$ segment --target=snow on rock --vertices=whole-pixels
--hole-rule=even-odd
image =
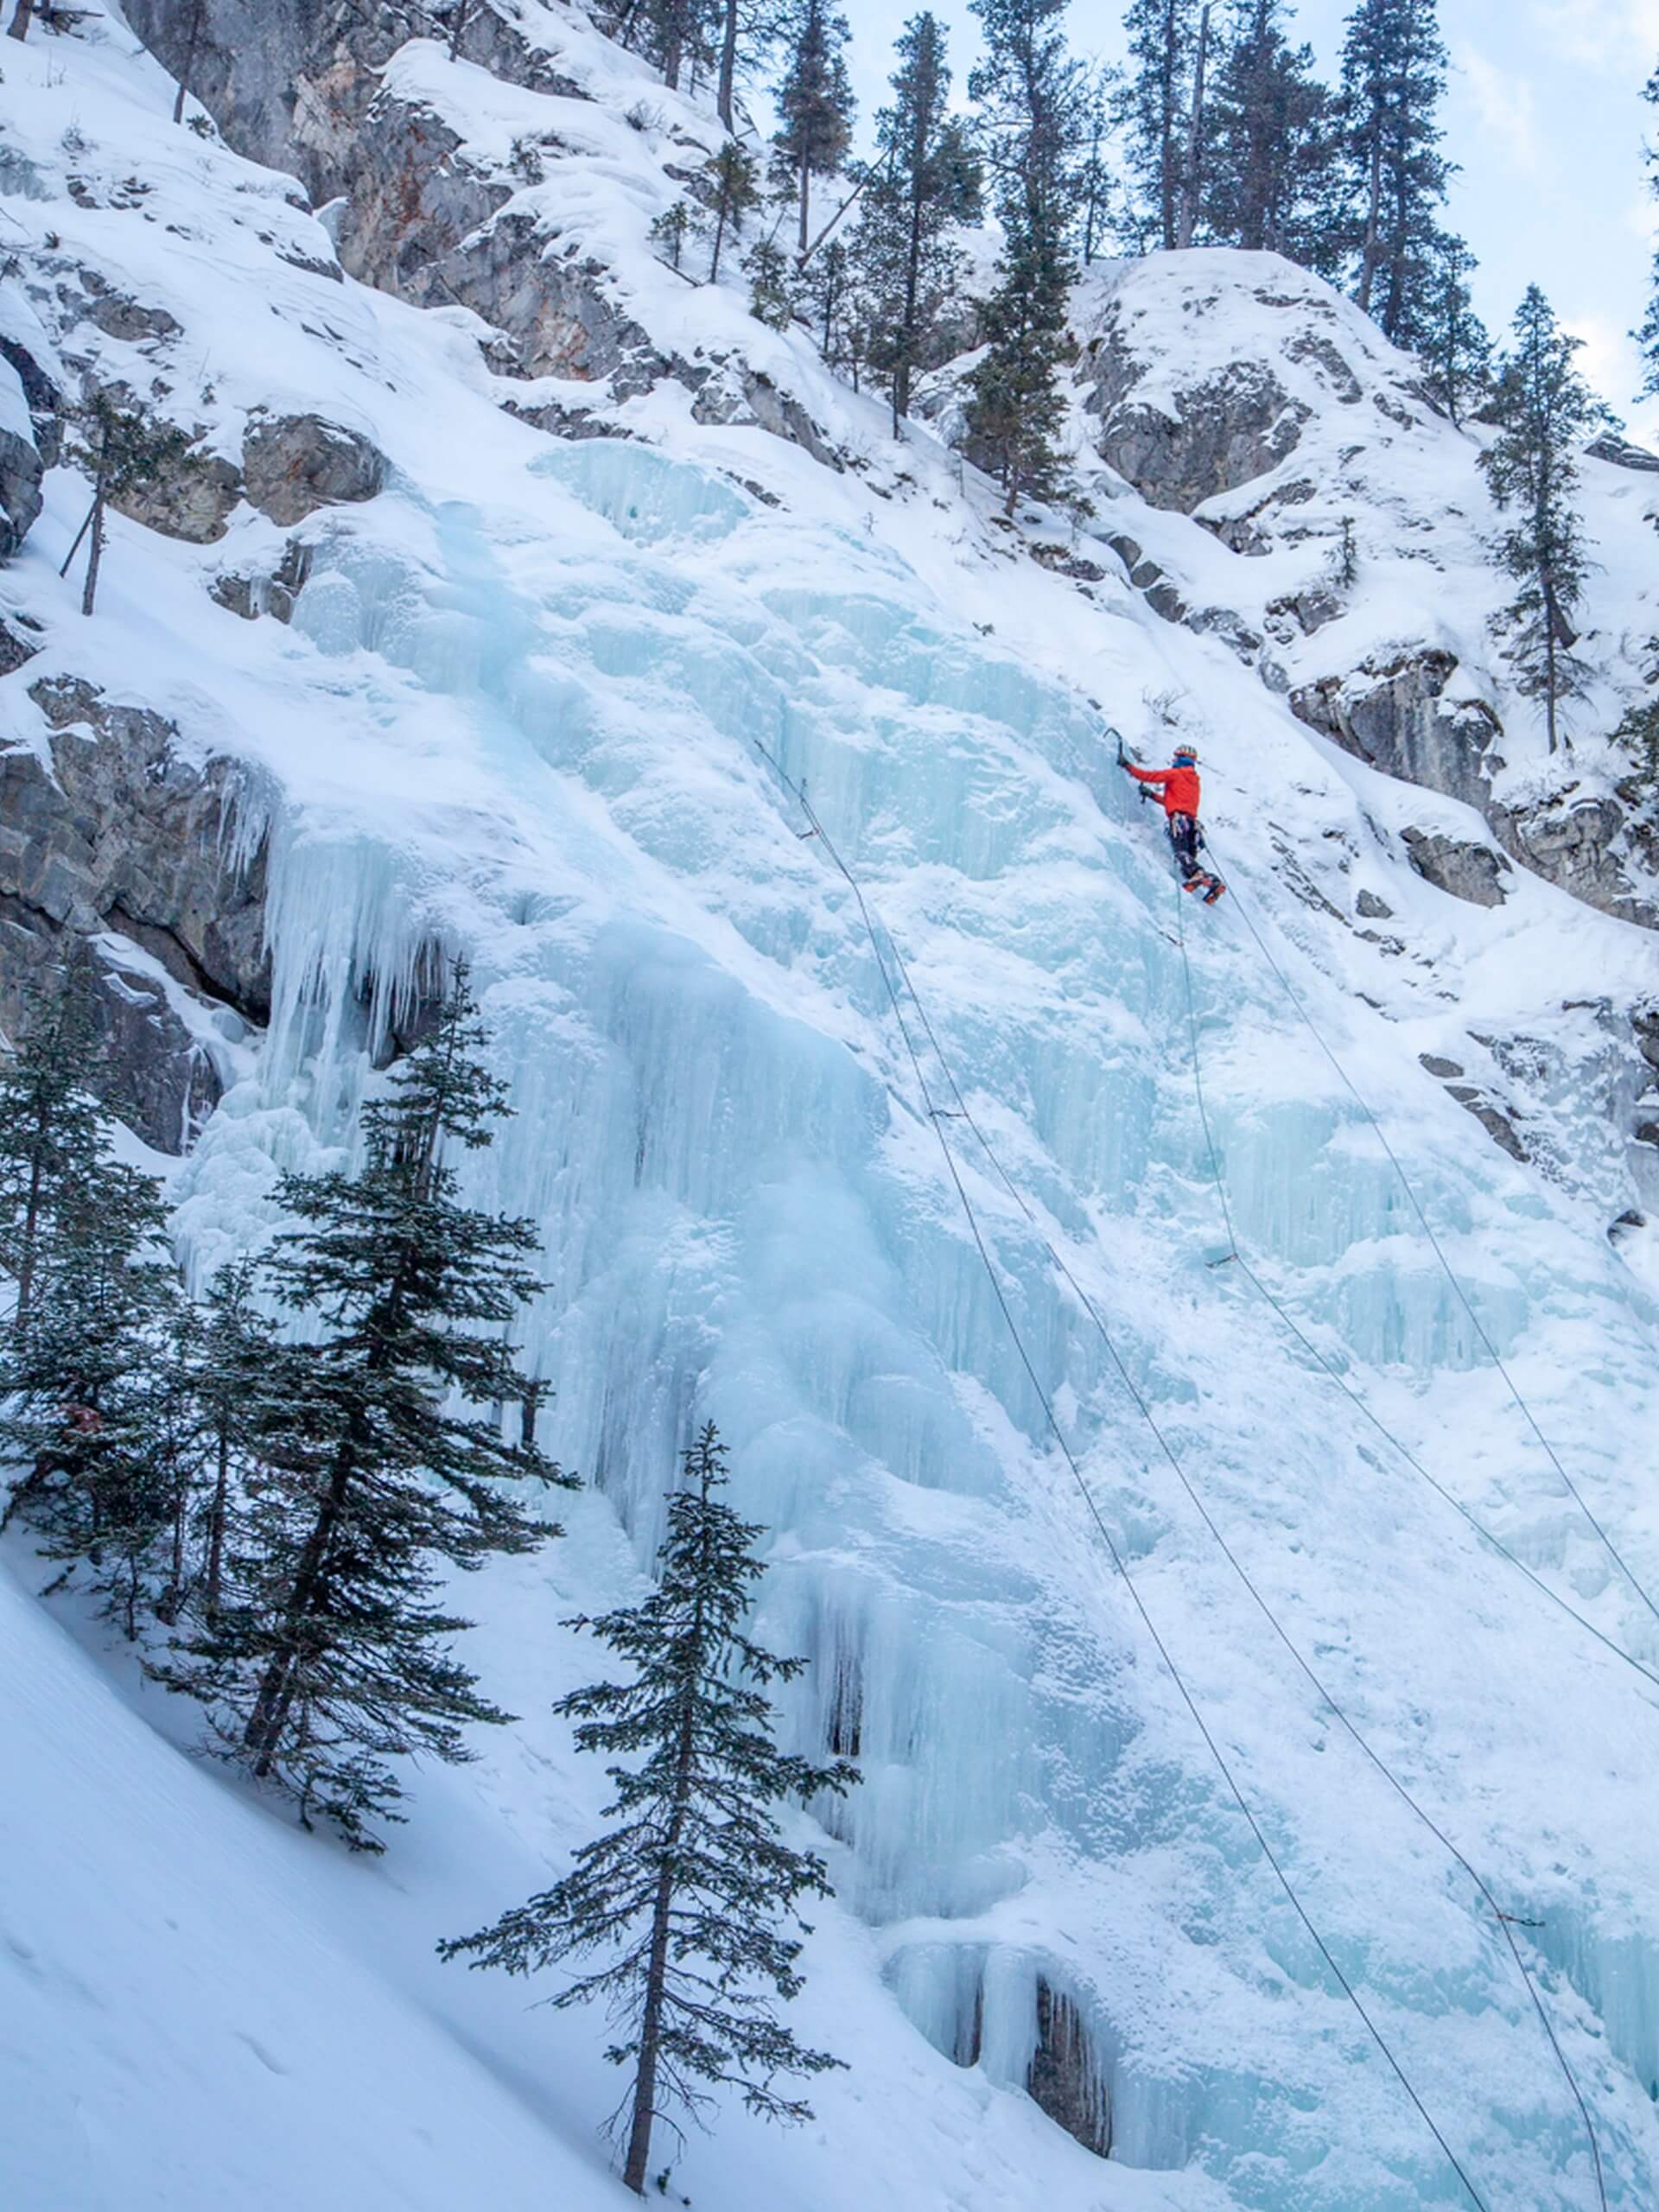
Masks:
[[[813,2085],[818,2120],[779,2135],[724,2108],[674,2185],[723,2212],[842,2212],[853,2199],[990,2212],[1414,2212],[1465,2199],[1253,1840],[1115,1574],[1050,1427],[1046,1397],[1104,1524],[1332,1954],[1359,1992],[1487,2201],[1535,2212],[1593,2202],[1580,2118],[1490,1910],[1332,1720],[1158,1449],[1127,1381],[1226,1539],[1369,1741],[1495,1886],[1595,2116],[1618,2212],[1652,2202],[1659,2152],[1659,1912],[1643,1781],[1652,1699],[1553,1592],[1645,1664],[1659,1637],[1539,1448],[1480,1332],[1649,1586],[1659,1580],[1645,1169],[1629,1138],[1653,1074],[1628,1019],[1651,1003],[1651,938],[1519,867],[1495,906],[1449,897],[1413,869],[1405,833],[1478,842],[1465,799],[1402,783],[1292,714],[1220,635],[1165,621],[1087,539],[1122,524],[1188,601],[1266,630],[1269,596],[1326,590],[1342,478],[1262,529],[1254,556],[1100,465],[1097,514],[1038,561],[989,512],[988,490],[918,429],[893,441],[798,334],[764,330],[735,285],[691,287],[651,261],[677,130],[709,128],[689,102],[628,123],[644,74],[573,10],[521,10],[572,91],[499,79],[423,41],[375,63],[405,115],[434,114],[526,219],[505,267],[547,299],[541,256],[599,266],[594,281],[672,365],[628,396],[500,372],[499,332],[467,303],[417,306],[335,259],[333,233],[245,156],[169,122],[174,87],[95,5],[79,37],[9,53],[2,98],[32,308],[78,376],[167,370],[167,404],[238,467],[264,410],[342,427],[384,456],[380,489],[291,523],[245,502],[208,549],[118,517],[97,614],[54,574],[84,511],[85,484],[48,477],[44,513],[5,579],[36,658],[0,683],[8,738],[47,744],[41,696],[155,716],[205,779],[256,798],[222,824],[231,861],[263,855],[264,1034],[226,1039],[223,1096],[172,1179],[182,1249],[196,1280],[275,1226],[270,1186],[284,1168],[340,1157],[375,1059],[417,1020],[435,953],[468,951],[516,1112],[468,1191],[541,1228],[548,1288],[524,1355],[554,1396],[549,1446],[591,1481],[569,1537],[468,1583],[467,1649],[520,1719],[472,1768],[415,1777],[414,1819],[382,1868],[362,1872],[176,1751],[153,1694],[124,1698],[31,1600],[0,1589],[24,1877],[0,1901],[28,2012],[3,2052],[22,2086],[22,2203],[45,2212],[68,2168],[79,2202],[213,2206],[616,2201],[593,2130],[616,2094],[593,2020],[527,2008],[524,1991],[440,1966],[434,1942],[483,1923],[569,1862],[605,1790],[550,1711],[592,1655],[559,1624],[638,1590],[689,1422],[716,1418],[734,1450],[738,1504],[772,1532],[760,1632],[814,1662],[791,1688],[789,1739],[861,1763],[863,1786],[800,1830],[828,1854],[839,1892],[809,1944],[802,2031],[850,2070]],[[1505,718],[1495,804],[1548,795],[1487,658],[1475,532],[1382,527],[1387,500],[1427,512],[1440,448],[1426,414],[1408,428],[1371,406],[1363,591],[1286,645],[1286,680],[1345,679],[1370,657],[1434,651]],[[1154,827],[1116,771],[1107,718],[1146,751],[1202,737],[1208,826],[1230,896],[1188,912]],[[1138,286],[1182,337],[1225,257],[1090,279],[1103,302]],[[1275,370],[1306,463],[1348,404],[1315,353]],[[1311,1362],[1313,1345],[1423,1466],[1546,1586],[1533,1587]],[[111,332],[76,270],[166,311],[177,331]],[[842,468],[773,434],[745,379],[796,401]],[[1374,1109],[1467,1295],[1440,1265],[1327,1041]],[[312,143],[346,151],[381,94],[353,73]],[[521,113],[559,139],[540,184],[511,175]],[[1420,540],[1445,627],[1425,632],[1406,587]],[[548,436],[582,394],[621,436]],[[955,1116],[942,1054],[1019,1199]],[[994,1282],[938,1148],[942,1131],[973,1199]],[[879,918],[873,941],[800,785]],[[92,918],[184,984],[161,941]],[[893,952],[929,1015],[894,1020]]]

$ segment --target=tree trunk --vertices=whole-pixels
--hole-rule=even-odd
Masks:
[[[91,521],[91,538],[81,609],[83,615],[89,617],[93,613],[96,591],[101,562],[105,531],[104,518],[105,495],[101,484],[95,495]]]
[[[448,57],[454,62],[460,58],[461,43],[470,17],[472,0],[455,0],[455,10],[452,23]]]
[[[1545,655],[1545,695],[1548,753],[1553,755],[1557,748],[1557,721],[1556,710],[1557,691],[1557,620],[1554,593],[1550,579],[1547,575],[1541,579],[1541,591],[1544,603]]]
[[[1203,116],[1211,9],[1207,0],[1202,10],[1185,154],[1183,183],[1175,245],[1183,251],[1191,247],[1196,226],[1201,181]]]
[[[810,238],[809,220],[810,168],[806,156],[803,153],[799,167],[799,207],[798,257],[804,257],[808,248]]]
[[[350,1436],[340,1449],[328,1489],[302,1556],[284,1616],[282,1640],[270,1659],[244,1735],[244,1747],[255,1754],[254,1773],[262,1779],[270,1773],[291,1702],[301,1627],[321,1587],[328,1547],[341,1515],[355,1471],[356,1458]]]
[[[181,123],[194,72],[205,9],[206,0],[194,0],[172,119],[175,126]]]
[[[1357,304],[1368,314],[1370,310],[1375,274],[1379,254],[1379,237],[1382,154],[1380,118],[1372,117],[1373,133],[1370,156],[1367,215],[1359,282],[1356,294]]]
[[[210,1618],[217,1616],[221,1599],[225,1526],[227,1506],[230,1455],[228,1422],[222,1415],[219,1426],[215,1485],[210,1510],[208,1549],[205,1573],[205,1607]]]
[[[683,40],[677,20],[664,40],[663,67],[664,86],[669,89],[678,91],[683,56]]]
[[[709,283],[717,282],[718,270],[727,219],[727,196],[722,191],[716,210],[716,227],[712,245]]]
[[[26,41],[32,19],[34,0],[18,0],[9,29],[9,35],[20,41]]]
[[[734,86],[738,38],[738,0],[725,0],[717,93],[717,113],[728,131],[734,131]]]

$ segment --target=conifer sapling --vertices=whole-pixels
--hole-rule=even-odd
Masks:
[[[526,1975],[573,1958],[600,1961],[549,2000],[557,2006],[603,2002],[617,2035],[606,2056],[633,2075],[624,2101],[626,2185],[644,2193],[654,2124],[677,2111],[701,2113],[722,2086],[739,2089],[750,2110],[782,2121],[809,2119],[809,2106],[779,2086],[783,2076],[817,2075],[842,2063],[798,2044],[775,2010],[803,1987],[798,1936],[785,1931],[802,1897],[830,1894],[823,1861],[785,1842],[773,1808],[852,1786],[858,1771],[844,1760],[823,1766],[776,1747],[767,1688],[797,1676],[806,1662],[775,1656],[744,1634],[744,1620],[763,1567],[753,1549],[764,1529],[742,1521],[716,1494],[728,1483],[727,1451],[710,1423],[683,1455],[683,1487],[671,1495],[657,1588],[639,1605],[580,1622],[628,1665],[628,1679],[573,1691],[555,1709],[577,1722],[577,1748],[617,1756],[608,1830],[580,1849],[569,1875],[476,1935],[441,1945],[443,1955]]]

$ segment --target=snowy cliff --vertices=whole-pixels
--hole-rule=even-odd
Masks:
[[[86,492],[60,466],[0,588],[7,807],[0,888],[10,976],[68,931],[93,936],[124,984],[132,1092],[197,1278],[270,1232],[277,1172],[340,1156],[365,1080],[415,1019],[435,945],[469,953],[517,1114],[474,1187],[542,1225],[548,1282],[525,1351],[556,1392],[549,1441],[588,1479],[564,1541],[470,1588],[471,1659],[520,1721],[463,1770],[419,1776],[412,1825],[381,1866],[344,1861],[173,1748],[182,1719],[31,1593],[41,1577],[14,1544],[0,1589],[9,1682],[0,1957],[7,2201],[28,2207],[622,2203],[593,2128],[615,2096],[594,2025],[433,1961],[431,1948],[537,1886],[588,1830],[602,1790],[548,1710],[584,1662],[561,1622],[636,1590],[688,1423],[712,1414],[733,1447],[739,1504],[772,1531],[764,1629],[814,1661],[786,1715],[796,1741],[858,1758],[865,1782],[817,1834],[839,1891],[809,1945],[804,2031],[851,2060],[790,2137],[728,2113],[675,2175],[694,2204],[1370,2212],[1476,2201],[1516,2212],[1595,2206],[1592,2142],[1493,1899],[1591,2111],[1609,2202],[1634,2212],[1659,2190],[1659,1903],[1647,1799],[1659,1626],[1564,1484],[1569,1477],[1645,1588],[1659,1586],[1648,1161],[1651,890],[1626,817],[1602,817],[1592,902],[1519,853],[1541,808],[1619,804],[1599,750],[1645,639],[1652,480],[1597,468],[1599,690],[1582,750],[1558,766],[1490,647],[1474,446],[1423,406],[1400,359],[1317,283],[1262,257],[1175,256],[1091,276],[1077,296],[1077,435],[1093,515],[1001,526],[990,491],[924,429],[899,446],[812,349],[653,262],[645,235],[707,118],[557,4],[486,9],[509,48],[453,63],[429,41],[334,58],[295,129],[318,190],[170,120],[175,86],[113,8],[4,57],[9,334],[33,372],[135,393],[199,437],[168,498],[115,524],[95,619],[57,578]],[[1103,728],[1156,750],[1172,716],[1200,742],[1224,904],[1185,913]],[[283,150],[247,68],[219,119],[270,159]],[[1400,2062],[1439,2142],[1343,1991],[1338,1969]]]

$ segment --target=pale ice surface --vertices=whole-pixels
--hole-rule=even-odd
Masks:
[[[1659,1627],[1610,1568],[1480,1344],[1364,1119],[1243,925],[1243,906],[1382,1118],[1414,1191],[1545,1432],[1649,1588],[1659,1582],[1650,1492],[1655,1306],[1605,1224],[1630,1201],[1594,989],[1629,1000],[1652,940],[1524,878],[1492,912],[1452,903],[1406,868],[1391,831],[1398,791],[1299,727],[1215,642],[1160,625],[1126,588],[1103,607],[1005,549],[948,456],[922,436],[883,448],[880,411],[843,395],[842,428],[878,456],[839,477],[759,430],[696,424],[668,387],[634,404],[637,438],[564,444],[510,421],[459,316],[307,279],[348,335],[337,347],[296,307],[243,335],[174,264],[175,311],[213,327],[227,409],[270,374],[383,443],[391,488],[362,511],[323,513],[293,627],[237,622],[201,582],[237,559],[270,555],[258,518],[200,551],[116,524],[102,616],[82,629],[52,573],[79,518],[69,476],[13,575],[50,626],[48,658],[175,715],[250,764],[239,835],[270,835],[274,1011],[179,1175],[178,1226],[199,1277],[270,1231],[270,1186],[348,1145],[372,1052],[434,944],[469,956],[516,1114],[493,1152],[467,1165],[480,1201],[531,1214],[547,1259],[524,1351],[556,1391],[549,1438],[590,1484],[545,1555],[467,1583],[468,1647],[492,1693],[523,1717],[471,1769],[417,1777],[413,1821],[382,1865],[304,1838],[170,1747],[188,1716],[89,1661],[23,1592],[33,1570],[16,1550],[1,1594],[13,1690],[0,1891],[9,2200],[31,2209],[617,2200],[593,2128],[616,2094],[593,2022],[432,1961],[565,1863],[604,1802],[550,1701],[594,1663],[562,1622],[638,1588],[662,1525],[663,1492],[691,1423],[715,1418],[734,1451],[735,1503],[768,1527],[767,1640],[810,1656],[785,1715],[790,1741],[856,1751],[864,1785],[798,1833],[827,1852],[840,1895],[816,1920],[800,2032],[853,2062],[814,2088],[818,2120],[798,2135],[726,2112],[675,2184],[696,2204],[1402,2212],[1469,2200],[1287,1905],[1125,1600],[1004,1319],[937,1142],[943,1128],[1000,1285],[1095,1505],[1313,1919],[1493,2212],[1595,2202],[1582,2127],[1499,1929],[1275,1643],[1137,1414],[1052,1243],[1110,1331],[1183,1467],[1298,1647],[1525,1930],[1622,2212],[1652,2204],[1659,2174],[1651,1690],[1487,1548],[1376,1435],[1224,1261],[1227,1244],[1192,1080],[1184,925],[1206,1100],[1239,1248],[1353,1389],[1552,1589],[1649,1667]],[[248,166],[164,129],[168,86],[106,41],[65,63],[80,130],[166,195],[246,171],[264,219],[302,219]],[[1180,912],[1152,816],[1115,770],[1101,708],[1135,744],[1166,738],[1143,700],[1173,685],[1202,737],[1210,817],[1234,895]],[[1530,1027],[1538,1046],[1522,1094],[1563,1164],[1554,1175],[1512,1163],[1417,1065],[1451,1029]],[[1103,2164],[1024,2095],[1041,1980],[1077,2007],[1113,2119]],[[904,1005],[927,1097],[844,878],[763,746],[864,887],[932,1025]],[[270,257],[227,228],[202,248],[215,283],[262,283]],[[1359,884],[1386,887],[1402,954],[1357,938],[1344,920]],[[940,1048],[1030,1213],[994,1173],[954,1107]],[[8,57],[7,99],[59,93],[33,48]],[[39,735],[15,677],[0,692],[19,734]]]

